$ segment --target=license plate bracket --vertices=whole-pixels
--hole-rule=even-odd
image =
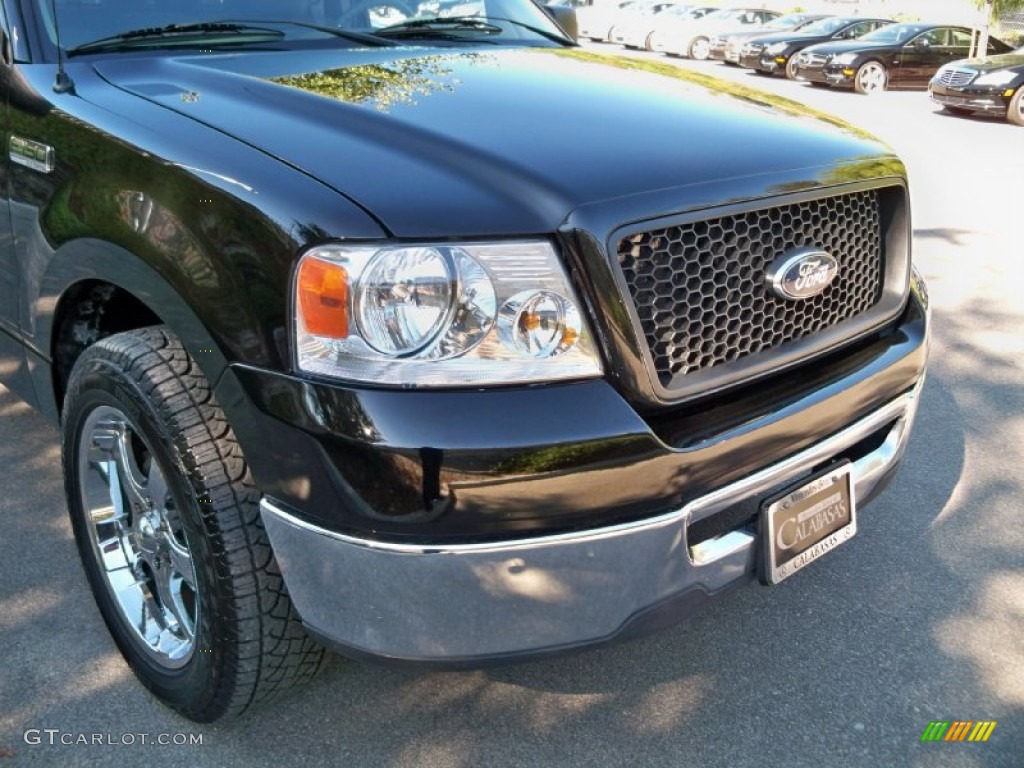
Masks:
[[[760,525],[762,552],[760,574],[761,581],[766,584],[777,584],[852,538],[857,532],[855,497],[852,480],[852,464],[847,461],[830,467],[826,470],[764,501],[761,508]]]

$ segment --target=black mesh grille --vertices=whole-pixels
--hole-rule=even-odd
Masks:
[[[883,275],[878,191],[872,190],[688,223],[633,235],[619,241],[618,257],[662,386],[667,386],[674,376],[706,369],[754,355],[827,328],[869,310],[881,299]],[[766,286],[765,272],[774,260],[792,248],[811,246],[830,252],[839,262],[838,276],[823,294],[799,302],[776,297]]]

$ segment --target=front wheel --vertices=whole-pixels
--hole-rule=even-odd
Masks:
[[[854,86],[858,93],[866,95],[874,95],[882,92],[887,88],[888,76],[887,71],[881,63],[875,61],[871,61],[862,65],[858,70],[855,76]]]
[[[325,651],[306,636],[291,604],[259,515],[258,500],[243,455],[205,377],[174,335],[162,326],[117,334],[99,341],[83,353],[72,370],[62,416],[63,473],[76,541],[96,603],[118,647],[141,682],[163,701],[194,721],[207,722],[238,714],[313,676],[323,663]]]
[[[1007,118],[1010,123],[1020,126],[1024,126],[1024,84],[1017,89],[1015,94],[1011,99],[1007,113]]]
[[[786,77],[791,80],[797,80],[798,76],[798,64],[796,56],[793,56],[788,59],[785,70]]]
[[[691,42],[688,50],[688,54],[690,58],[703,61],[708,59],[710,55],[710,43],[708,38],[704,37],[698,37]]]

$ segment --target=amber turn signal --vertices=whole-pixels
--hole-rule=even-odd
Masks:
[[[298,296],[303,324],[307,332],[316,336],[343,339],[348,337],[348,275],[346,270],[339,265],[316,258],[307,258],[302,261],[298,276]]]

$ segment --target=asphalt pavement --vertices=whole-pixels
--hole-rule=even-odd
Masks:
[[[713,63],[678,62],[680,66],[766,88],[852,121],[890,142],[909,164],[913,196],[916,259],[932,290],[935,335],[930,372],[904,469],[887,492],[861,512],[857,538],[774,589],[752,585],[703,611],[687,624],[635,642],[563,658],[469,672],[429,672],[376,667],[336,659],[312,685],[238,721],[206,727],[190,723],[161,706],[137,684],[113,645],[86,588],[65,510],[56,432],[14,396],[0,388],[0,564],[0,768],[5,765],[378,766],[631,766],[949,767],[1024,767],[1024,330],[1024,215],[1019,198],[1024,175],[1024,131],[1000,121],[942,116],[922,92],[890,93],[871,98],[760,78]],[[997,721],[987,743],[922,743],[919,738],[931,720]]]

